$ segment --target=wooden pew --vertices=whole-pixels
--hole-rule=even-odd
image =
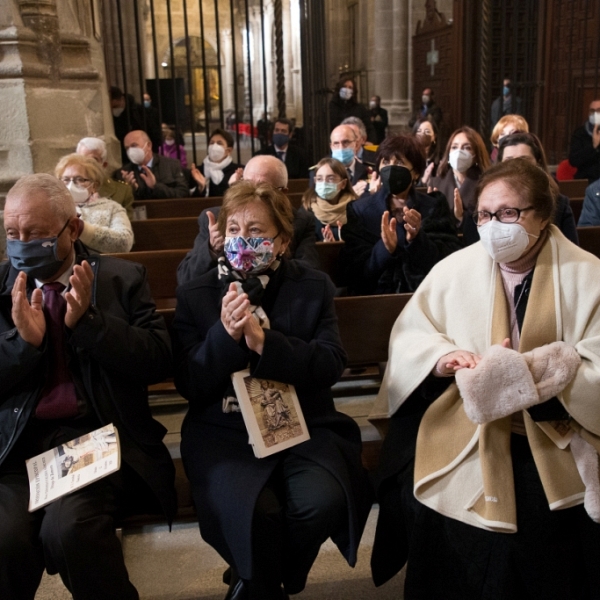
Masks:
[[[134,234],[134,242],[133,251],[137,252],[142,251],[179,249],[188,249],[192,247],[195,238],[198,233],[197,215],[188,217],[150,219],[132,222],[132,226]]]
[[[345,297],[335,297],[334,302],[342,342],[348,356],[348,367],[354,367],[378,364],[387,362],[390,336],[392,328],[397,318],[408,302],[412,297],[412,293],[402,294]],[[171,330],[175,312],[175,307],[164,307],[157,310],[164,317],[168,328]]]
[[[595,255],[596,257],[600,258],[600,226],[593,227],[581,227],[577,228],[577,231],[579,239],[580,247]]]
[[[577,198],[584,197],[586,189],[590,182],[586,179],[575,179],[573,180],[566,180],[557,182],[561,193],[565,195],[570,198]]]
[[[583,205],[583,198],[571,198],[569,201],[571,208],[573,212],[575,223],[577,224],[579,220],[581,213]]]
[[[300,193],[301,194],[307,190],[309,186],[309,179],[308,178],[304,179],[290,179],[288,182],[288,190],[290,194]]]
[[[148,251],[125,253],[118,253],[110,255],[118,258],[139,263],[146,267],[148,279],[152,295],[158,308],[163,309],[175,307],[176,301],[175,293],[177,285],[176,276],[177,268],[187,253],[187,249],[180,249],[178,250],[168,250]]]
[[[369,364],[387,363],[389,341],[392,328],[398,316],[411,298],[413,294],[390,294],[383,295],[336,297],[334,301],[342,341],[348,355],[348,365],[354,367]]]
[[[340,253],[344,245],[344,241],[337,241],[335,242],[316,242],[317,251],[319,258],[321,270],[328,274],[336,286],[341,287],[342,272],[340,272],[340,261],[339,259]]]
[[[222,205],[223,197],[192,197],[190,198],[179,198],[147,200],[138,200],[133,203],[133,208],[145,207],[147,219],[166,218],[197,216],[205,209]],[[301,205],[302,193],[288,194],[290,201],[296,209]]]

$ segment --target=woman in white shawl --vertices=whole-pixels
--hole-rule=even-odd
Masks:
[[[407,563],[405,599],[425,598],[502,600],[508,598],[583,599],[600,597],[600,491],[597,454],[600,449],[600,260],[569,242],[552,223],[556,192],[545,172],[525,160],[517,159],[494,166],[480,178],[476,219],[482,241],[448,257],[433,268],[398,319],[391,334],[389,364],[371,418],[390,418],[377,480],[380,513],[372,561],[375,584],[381,585]]]
[[[191,174],[197,185],[192,196],[210,197],[223,196],[229,186],[231,175],[237,174],[235,180],[242,175],[243,166],[233,162],[232,156],[234,141],[230,133],[222,129],[216,129],[211,133],[208,143],[207,155],[199,168],[192,163]]]

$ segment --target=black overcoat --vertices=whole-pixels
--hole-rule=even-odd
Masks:
[[[88,402],[102,425],[114,423],[119,432],[123,460],[138,473],[154,493],[170,522],[176,511],[173,462],[162,440],[167,430],[152,418],[147,397],[147,385],[164,380],[171,372],[171,350],[169,337],[164,320],[155,310],[143,265],[103,255],[91,255],[85,246],[76,241],[77,264],[86,259],[94,272],[93,295],[90,307],[68,337],[68,361],[78,395]],[[34,410],[44,385],[49,356],[48,345],[44,342],[39,349],[27,343],[20,337],[11,317],[11,293],[18,271],[6,261],[0,264],[0,413],[0,465],[17,441]],[[36,282],[28,278],[27,289],[29,298]]]
[[[222,401],[232,373],[250,367],[253,376],[281,381],[295,386],[312,439],[288,450],[316,462],[334,475],[346,493],[348,523],[333,539],[351,566],[355,564],[358,545],[372,501],[370,486],[361,462],[361,442],[359,428],[353,420],[335,410],[330,387],[339,379],[347,359],[341,344],[333,302],[335,287],[324,273],[305,267],[296,261],[284,259],[267,286],[262,305],[270,320],[270,329],[265,330],[264,352],[261,356],[248,350],[243,340],[239,343],[229,336],[220,320],[222,289],[216,268],[178,288],[174,326],[175,382],[181,394],[189,400],[190,406],[182,431],[182,458],[191,483],[202,535],[230,565],[234,563],[243,579],[252,579],[252,518],[257,497],[281,459],[281,454],[259,459],[255,458],[240,413],[222,413]]]

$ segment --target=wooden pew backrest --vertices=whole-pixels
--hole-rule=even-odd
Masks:
[[[558,185],[561,193],[565,195],[570,198],[579,198],[584,197],[586,188],[589,184],[588,179],[576,179],[572,180],[568,180],[558,181]]]
[[[335,305],[342,342],[347,353],[349,366],[364,364],[373,364],[387,361],[390,335],[393,326],[398,316],[411,298],[413,294],[391,294],[385,295],[347,297],[335,297]]]
[[[131,222],[134,234],[134,242],[133,251],[137,252],[142,251],[168,250],[175,249],[191,249],[198,232],[197,216],[189,217],[150,219]]]
[[[387,361],[390,335],[393,326],[398,316],[411,298],[413,294],[396,294],[392,295],[358,296],[354,297],[338,297],[334,299],[341,339],[348,356],[348,366],[370,364],[374,364]],[[169,330],[171,328],[175,312],[175,308],[164,308],[157,311],[164,316]]]
[[[122,259],[140,263],[146,267],[149,285],[151,290],[152,296],[158,306],[163,308],[172,307],[174,308],[176,303],[175,292],[177,285],[176,277],[177,267],[186,255],[187,250],[164,250],[162,251],[152,251],[112,254],[112,256]]]
[[[150,200],[141,200],[133,202],[133,208],[145,207],[146,215],[146,219],[169,218],[199,216],[202,211],[206,209],[222,205],[223,197],[192,197],[190,198],[156,199]],[[298,194],[287,194],[290,201],[296,209],[301,205],[302,193]]]
[[[577,229],[580,247],[595,255],[596,257],[600,258],[600,226],[593,227],[581,227]]]
[[[583,203],[584,198],[570,198],[570,205],[573,212],[574,219],[576,224],[578,223],[581,214]]]

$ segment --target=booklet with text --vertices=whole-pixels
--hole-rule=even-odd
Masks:
[[[120,450],[117,429],[111,424],[79,437],[27,460],[26,464],[30,486],[30,494],[29,511],[32,512],[50,503],[60,497],[83,487],[119,470],[120,466]]]

